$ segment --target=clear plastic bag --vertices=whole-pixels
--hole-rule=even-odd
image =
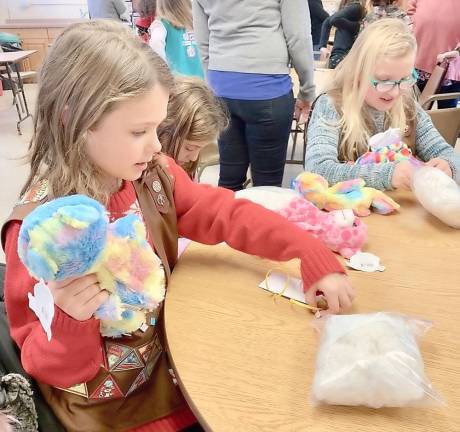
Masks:
[[[413,175],[412,186],[413,191],[418,200],[426,210],[438,218],[446,224],[454,228],[460,229],[460,188],[454,180],[437,168],[431,167],[423,167],[415,170]]]
[[[424,373],[424,363],[417,342],[417,337],[423,335],[430,326],[430,322],[392,313],[381,312],[377,313],[348,315],[329,315],[314,321],[313,326],[321,333],[321,337],[312,389],[312,400],[314,404],[323,403],[337,405],[362,405],[374,408],[434,405],[443,405],[444,401],[434,390]]]

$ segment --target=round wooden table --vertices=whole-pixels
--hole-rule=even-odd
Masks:
[[[364,219],[369,228],[369,238],[364,250],[378,255],[386,268],[385,272],[369,273],[349,271],[357,294],[351,314],[375,311],[393,311],[433,320],[433,327],[420,342],[428,377],[449,405],[444,408],[410,408],[374,410],[360,407],[323,406],[314,408],[310,401],[310,389],[314,372],[318,338],[311,326],[314,317],[306,310],[279,298],[275,300],[258,286],[270,268],[282,268],[293,276],[299,277],[299,264],[297,260],[286,263],[276,263],[232,250],[226,245],[208,246],[192,243],[181,258],[173,273],[165,304],[166,332],[171,356],[179,383],[194,413],[207,431],[251,432],[346,431],[379,431],[392,432],[429,431],[460,432],[460,232],[444,225],[424,210],[409,193],[391,194],[402,206],[400,213],[389,216],[373,215]]]

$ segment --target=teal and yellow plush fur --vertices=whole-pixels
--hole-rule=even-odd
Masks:
[[[354,179],[340,182],[330,187],[326,179],[318,174],[307,172],[303,172],[296,177],[292,182],[291,187],[301,193],[304,198],[316,205],[320,209],[330,211],[346,209],[352,209],[356,216],[369,216],[371,207],[376,212],[382,214],[388,214],[399,209],[399,205],[383,192],[373,188],[365,187],[365,181],[362,179]]]
[[[101,287],[110,293],[109,299],[94,314],[100,321],[102,335],[115,337],[135,331],[146,321],[146,313],[155,310],[164,298],[165,292],[165,276],[161,262],[147,242],[144,223],[136,215],[127,215],[110,224],[104,207],[93,199],[80,195],[74,195],[53,200],[38,207],[24,219],[20,232],[18,243],[18,252],[22,261],[33,277],[47,281],[64,279],[95,273]]]

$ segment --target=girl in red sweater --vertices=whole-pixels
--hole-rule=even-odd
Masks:
[[[166,64],[148,47],[121,25],[107,21],[91,21],[70,26],[58,37],[42,68],[35,120],[35,128],[30,147],[31,173],[21,193],[21,200],[3,230],[6,259],[5,298],[11,333],[21,351],[23,368],[36,379],[45,398],[67,430],[110,431],[183,431],[196,421],[171,376],[164,342],[162,310],[157,311],[157,319],[129,336],[114,339],[101,336],[94,312],[108,298],[94,275],[48,284],[55,301],[55,312],[51,327],[53,338],[49,341],[35,314],[28,306],[28,295],[36,284],[18,258],[17,241],[22,218],[38,202],[76,193],[85,194],[105,204],[112,221],[131,212],[138,213],[146,221],[156,216],[162,227],[161,235],[152,235],[154,228],[149,231],[149,242],[161,258],[168,277],[177,255],[177,234],[208,245],[224,241],[233,248],[270,259],[282,261],[299,258],[307,302],[315,304],[315,291],[324,292],[331,314],[350,308],[354,293],[344,270],[330,251],[319,241],[281,217],[246,200],[235,200],[232,191],[194,183],[172,159],[162,155],[156,129],[166,116],[172,79]]]

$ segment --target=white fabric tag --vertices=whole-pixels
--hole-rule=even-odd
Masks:
[[[374,254],[362,252],[358,252],[352,256],[347,262],[347,266],[352,268],[356,270],[367,272],[384,271],[385,267],[380,264],[380,258]]]
[[[47,335],[48,341],[50,341],[52,336],[51,325],[54,315],[54,300],[50,290],[44,281],[41,279],[34,287],[34,294],[28,292],[29,307],[34,311]]]

